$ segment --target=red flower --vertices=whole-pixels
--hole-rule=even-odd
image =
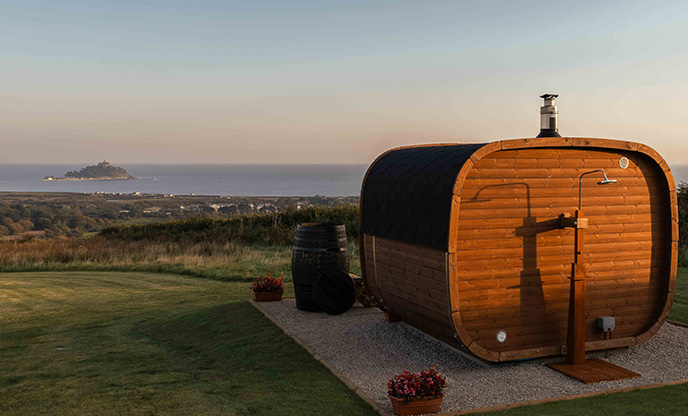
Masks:
[[[429,371],[423,370],[414,374],[407,370],[391,379],[387,384],[389,395],[406,400],[418,400],[424,398],[435,397],[441,395],[446,383],[446,379],[436,371],[435,367],[431,366]]]
[[[272,272],[268,272],[265,276],[261,277],[257,277],[255,282],[251,286],[252,290],[256,292],[284,292],[283,273],[280,273],[280,278],[274,278]]]

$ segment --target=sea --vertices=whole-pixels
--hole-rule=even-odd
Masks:
[[[0,191],[53,192],[88,192],[132,193],[136,192],[152,194],[245,196],[358,196],[368,165],[362,164],[279,164],[275,165],[267,164],[119,164],[139,179],[108,181],[39,181],[46,176],[62,177],[66,172],[83,168],[84,164],[0,164]],[[676,183],[688,182],[688,165],[671,166]]]
[[[0,191],[61,192],[88,192],[132,193],[137,192],[151,194],[244,196],[360,196],[361,184],[368,166],[363,164],[300,164],[118,164],[138,179],[132,180],[92,181],[40,181],[47,176],[62,177],[69,171],[80,170],[85,164],[0,164]]]

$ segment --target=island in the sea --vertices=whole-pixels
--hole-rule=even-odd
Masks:
[[[103,161],[94,166],[88,166],[78,171],[71,171],[66,173],[64,177],[59,177],[47,176],[40,180],[44,181],[64,181],[87,180],[122,180],[137,179],[133,175],[129,174],[127,170],[123,168],[115,166],[106,161]]]

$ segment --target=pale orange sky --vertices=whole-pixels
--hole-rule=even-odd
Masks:
[[[0,163],[89,163],[105,159],[119,163],[370,163],[378,154],[393,146],[433,142],[480,142],[538,135],[540,93],[559,93],[560,131],[563,136],[615,138],[643,142],[655,148],[672,164],[688,163],[685,132],[688,101],[687,2],[663,2],[661,9],[647,2],[554,2],[544,11],[541,2],[377,2],[339,2],[260,3],[210,2],[186,7],[153,1],[145,5],[31,2],[4,7],[0,19],[0,72],[4,81],[0,96]]]

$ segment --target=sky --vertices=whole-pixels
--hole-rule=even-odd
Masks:
[[[688,164],[688,42],[688,2],[682,1],[371,1],[174,1],[62,1],[0,1],[0,163],[91,163],[106,159],[114,163],[369,163],[384,150],[401,145],[448,142],[482,142],[538,135],[540,94],[558,93],[560,134],[569,137],[604,137],[641,142],[654,147],[671,164]]]

